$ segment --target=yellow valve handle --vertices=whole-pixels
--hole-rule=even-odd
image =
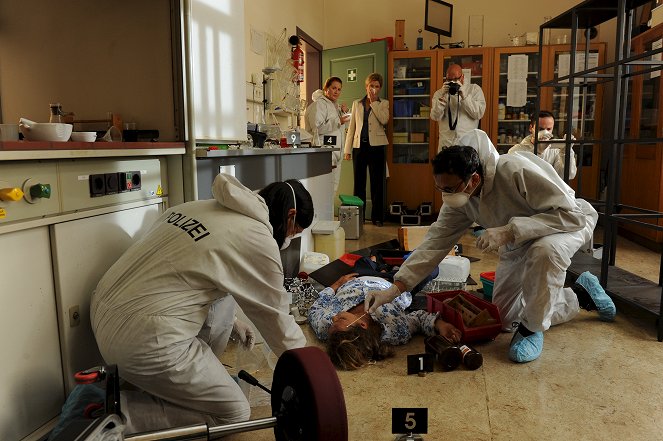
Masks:
[[[24,194],[20,188],[2,188],[0,191],[0,201],[18,201],[23,198]]]

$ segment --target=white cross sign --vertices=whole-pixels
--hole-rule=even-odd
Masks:
[[[357,68],[353,68],[355,69],[347,69],[347,81],[350,82],[356,82],[357,78]]]

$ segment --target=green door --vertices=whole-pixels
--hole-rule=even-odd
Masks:
[[[377,72],[383,75],[384,81],[381,95],[381,99],[387,99],[387,52],[386,41],[379,41],[325,50],[322,54],[322,83],[330,76],[339,77],[343,82],[343,88],[338,103],[344,103],[350,108],[354,100],[362,98],[366,95],[364,80],[370,73]],[[342,161],[341,175],[338,193],[353,195],[353,172],[352,161]],[[370,217],[371,209],[371,203],[370,188],[367,188],[367,204],[366,213]],[[334,201],[336,215],[338,213],[339,199],[335,196]],[[370,187],[368,179],[366,187]]]

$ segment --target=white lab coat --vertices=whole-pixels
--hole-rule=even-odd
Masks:
[[[516,237],[514,243],[500,248],[492,301],[499,307],[504,330],[512,330],[512,322],[521,322],[531,331],[542,331],[573,318],[579,311],[577,297],[570,288],[564,288],[565,274],[573,256],[584,244],[589,243],[598,217],[595,210],[584,200],[575,198],[574,191],[561,179],[550,165],[533,154],[521,152],[513,155],[499,155],[485,133],[477,129],[465,135],[458,143],[471,146],[478,150],[484,174],[482,188],[479,197],[471,197],[466,206],[455,209],[444,204],[437,220],[430,228],[423,243],[416,249],[399,270],[393,279],[401,281],[409,291],[437,266],[456,242],[474,222],[488,228],[498,227],[510,224]]]
[[[345,134],[345,124],[341,124],[339,107],[325,96],[323,90],[319,89],[312,94],[312,102],[307,108],[305,112],[305,129],[312,134],[312,145],[317,146],[323,146],[323,138],[325,135],[336,136],[336,144],[325,146],[338,148],[340,150],[332,152],[332,161],[333,195],[337,192],[340,180],[340,170]]]
[[[468,132],[478,127],[480,119],[483,117],[486,107],[485,98],[481,87],[475,84],[463,84],[461,88],[464,98],[460,99],[459,105],[457,96],[449,96],[450,104],[439,99],[443,97],[443,89],[437,90],[434,94],[432,100],[430,116],[431,119],[438,122],[439,137],[438,146],[438,152],[443,148],[451,145],[458,144],[458,139]],[[455,130],[449,129],[447,106],[450,106],[453,120],[457,112],[460,104],[460,112]]]
[[[541,144],[537,146],[538,154],[543,160],[551,164],[559,176],[562,178],[564,177],[565,151],[561,149],[559,144]],[[510,148],[508,152],[509,154],[517,152],[534,152],[534,146],[532,140],[532,135],[528,135],[519,143]],[[574,179],[577,173],[576,156],[575,152],[571,148],[571,154],[569,172],[569,179]]]
[[[181,406],[213,416],[218,423],[247,420],[250,414],[249,404],[237,384],[216,357],[225,349],[233,324],[236,302],[261,333],[272,350],[279,356],[285,350],[305,346],[307,340],[289,312],[289,298],[283,286],[284,278],[279,248],[272,234],[268,208],[263,199],[245,187],[232,176],[221,174],[215,178],[212,190],[215,199],[190,202],[170,208],[158,219],[145,236],[131,246],[101,279],[91,299],[91,325],[105,362],[117,364],[121,376],[147,392]]]

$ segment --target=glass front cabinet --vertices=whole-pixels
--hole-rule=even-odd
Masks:
[[[489,101],[491,86],[492,48],[469,48],[422,51],[392,51],[389,55],[389,81],[392,117],[389,128],[390,144],[387,161],[389,172],[387,199],[388,204],[398,201],[405,203],[408,209],[413,210],[425,202],[433,203],[433,211],[439,211],[442,203],[440,194],[434,191],[431,163],[432,158],[436,155],[438,143],[438,123],[430,119],[431,99],[436,90],[442,87],[446,70],[452,63],[459,64],[463,70],[466,82],[477,84],[482,87],[487,103],[486,111],[480,123],[480,129],[490,132],[490,108]]]
[[[435,51],[391,51],[388,60],[388,81],[391,117],[388,129],[388,135],[391,142],[387,152],[388,179],[387,192],[387,205],[400,200],[410,209],[415,209],[423,202],[433,202],[434,190],[430,160],[436,138],[432,133],[432,123],[430,119],[431,98],[436,89],[437,68]]]
[[[480,129],[485,130],[502,155],[529,134],[529,117],[536,109],[538,98],[542,110],[550,110],[556,118],[554,134],[562,138],[568,124],[572,124],[572,133],[577,139],[601,139],[602,84],[589,78],[587,83],[574,88],[572,117],[567,121],[568,86],[542,87],[537,97],[539,62],[542,69],[542,81],[549,81],[568,72],[570,59],[570,45],[544,45],[542,58],[538,46],[451,49],[412,51],[390,51],[388,58],[388,79],[387,84],[391,113],[388,131],[390,142],[387,153],[388,180],[387,189],[387,205],[402,201],[411,211],[424,202],[432,202],[436,213],[441,207],[441,196],[434,191],[431,161],[437,152],[438,134],[437,122],[430,120],[431,99],[436,90],[442,87],[446,71],[451,63],[459,64],[463,69],[465,80],[481,86],[486,100],[486,111],[480,122]],[[590,199],[598,198],[601,185],[600,181],[601,157],[599,148],[589,144],[574,145],[579,166],[577,177],[569,183],[580,195]],[[605,43],[591,43],[588,65],[605,64]],[[584,50],[580,47],[575,61],[579,71],[584,66]],[[648,94],[656,88],[658,79],[642,87]],[[649,120],[659,113],[649,111]]]
[[[554,134],[561,139],[566,132],[568,123],[570,124],[572,136],[577,139],[595,140],[601,138],[600,114],[602,106],[602,97],[603,85],[594,78],[587,78],[583,85],[582,78],[576,77],[573,82],[579,86],[574,88],[571,118],[567,120],[570,87],[562,85],[545,88],[541,108],[552,112],[555,118],[555,129]],[[570,181],[570,185],[577,191],[579,196],[598,200],[601,183],[600,178],[601,152],[597,145],[590,144],[575,145],[574,150],[577,156],[578,173],[575,179]],[[566,45],[554,45],[546,47],[548,53],[547,58],[552,63],[544,70],[546,79],[554,79],[569,75],[570,65],[570,47]],[[605,64],[605,43],[600,43],[590,44],[589,53],[589,58],[585,61],[585,49],[583,45],[578,45],[575,62],[575,72],[581,71]],[[580,181],[581,189],[577,188]]]
[[[492,104],[493,116],[492,131],[488,132],[490,137],[500,154],[505,154],[514,145],[520,143],[523,138],[529,135],[529,122],[530,114],[536,111],[537,82],[539,63],[539,56],[538,47],[514,47],[496,48],[494,54],[494,79]]]
[[[660,66],[650,65],[633,67],[635,73],[628,82],[628,90],[625,134],[625,138],[640,140],[642,142],[625,144],[623,156],[621,178],[621,204],[663,212],[663,143],[655,141],[663,136],[663,113],[660,108],[662,103],[661,74]],[[663,47],[663,25],[659,25],[631,39],[631,47],[634,54],[642,54]],[[663,244],[663,232],[626,223],[622,223],[620,229],[636,236],[634,240],[643,239],[650,243]],[[663,219],[649,219],[638,218],[637,220],[654,224],[663,225]],[[648,56],[643,60],[661,60],[661,53]],[[624,213],[635,213],[625,208]]]

